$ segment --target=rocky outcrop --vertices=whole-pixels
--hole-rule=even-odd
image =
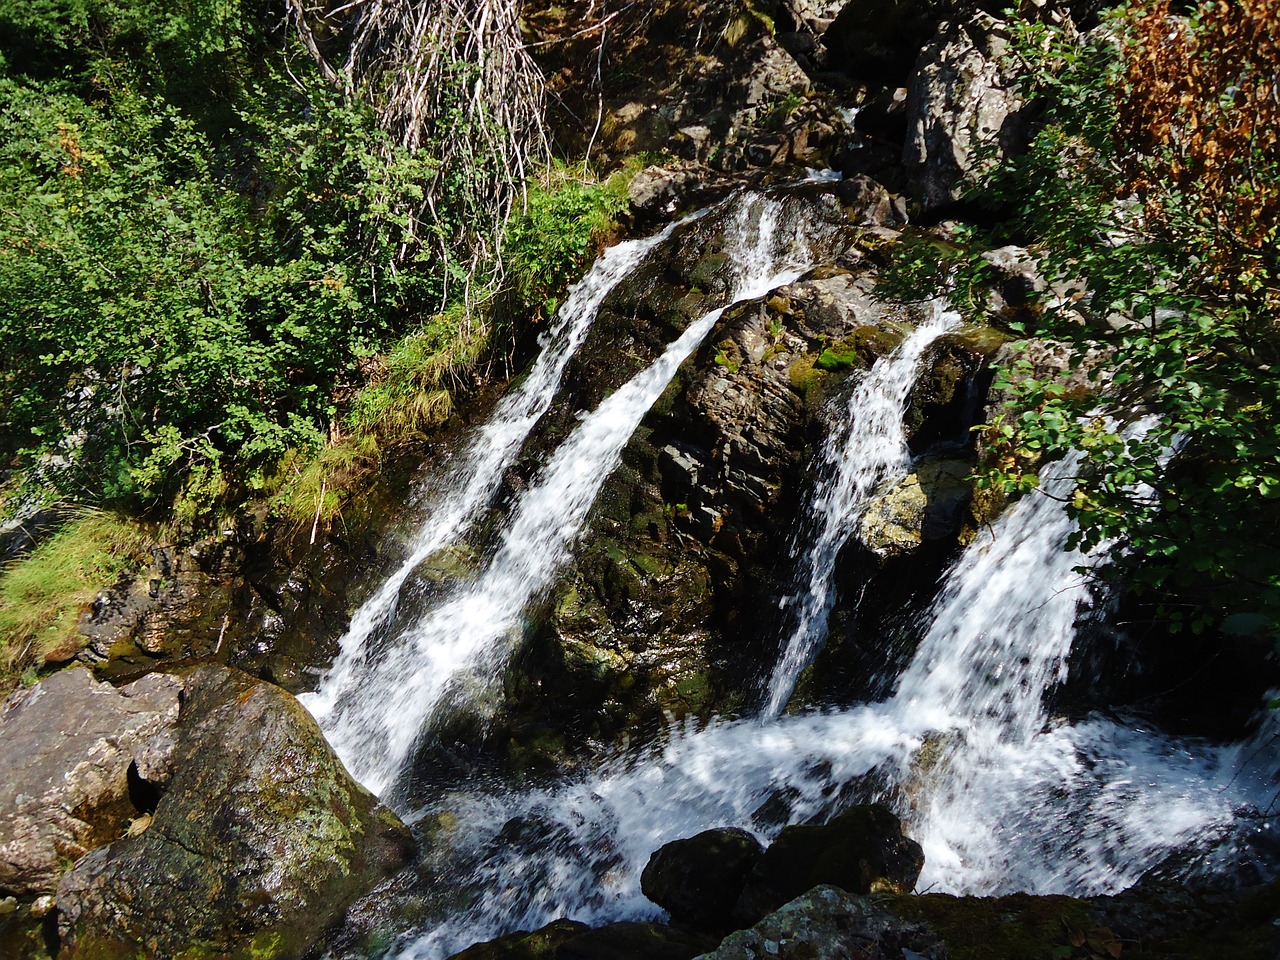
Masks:
[[[1024,146],[1029,132],[1029,117],[1011,63],[1007,25],[980,11],[966,19],[945,24],[922,51],[908,89],[907,132],[903,160],[915,192],[926,211],[958,201],[963,191],[1010,153]]]
[[[116,839],[147,821],[149,783],[164,776],[172,747],[171,729],[178,716],[180,682],[167,675],[151,675],[119,690],[94,680],[87,668],[75,667],[56,673],[35,686],[11,696],[0,716],[0,857],[0,893],[29,897],[51,894],[68,866],[92,849]]]
[[[150,771],[160,795],[147,828],[82,857],[57,886],[62,958],[204,956],[295,958],[303,955],[354,899],[405,865],[413,854],[414,840],[396,817],[348,776],[305,709],[281,689],[223,667],[200,667],[182,682],[183,704],[167,765]]]
[[[758,840],[745,830],[734,828],[718,828],[703,832],[690,838],[671,842],[653,853],[641,874],[641,886],[645,896],[665,909],[674,923],[704,929],[723,931],[730,928],[729,918],[749,874],[758,864],[764,851]]]

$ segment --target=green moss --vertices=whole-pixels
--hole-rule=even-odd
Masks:
[[[846,369],[860,365],[860,357],[856,351],[840,351],[827,347],[820,355],[815,362],[815,366],[823,371],[834,372]]]

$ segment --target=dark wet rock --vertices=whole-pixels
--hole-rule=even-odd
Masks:
[[[145,822],[147,783],[163,783],[167,775],[171,728],[178,715],[179,680],[165,675],[151,675],[119,690],[94,680],[87,669],[73,666],[9,697],[0,720],[0,853],[0,894],[31,896],[53,892],[66,868],[89,851],[127,833],[132,823]]]
[[[753,927],[730,934],[715,951],[704,955],[703,960],[758,960],[771,957],[787,960],[944,960],[950,956],[935,933],[923,922],[903,919],[874,897],[851,896],[847,891],[827,884],[808,891],[762,919]]]
[[[925,860],[919,844],[902,834],[900,822],[887,808],[879,805],[853,806],[825,824],[803,824],[784,827],[749,876],[734,912],[737,919],[750,924],[818,884],[832,884],[852,893],[866,893],[874,890],[911,891]]]
[[[642,873],[641,886],[645,895],[667,911],[673,923],[722,932],[729,929],[728,918],[741,893],[747,877],[763,855],[764,849],[752,834],[737,828],[717,828],[664,845],[651,856]]]
[[[414,840],[401,822],[347,774],[305,709],[284,691],[233,670],[213,666],[197,668],[184,680],[182,711],[174,735],[171,770],[147,830],[93,852],[79,861],[58,885],[59,928],[66,960],[84,957],[171,957],[192,951],[238,958],[296,958],[306,952],[354,899],[404,866],[414,854]]]
[[[902,159],[925,211],[952,203],[985,172],[991,170],[1005,156],[1024,147],[1030,130],[1030,117],[1011,66],[1008,25],[980,11],[967,18],[943,25],[934,39],[921,52],[908,92],[907,138]]]
[[[594,929],[573,921],[559,920],[531,933],[518,933],[471,947],[455,956],[452,960],[688,960],[715,943],[715,939],[657,924],[638,922],[621,922]]]

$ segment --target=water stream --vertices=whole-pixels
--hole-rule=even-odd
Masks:
[[[802,672],[825,640],[829,615],[836,599],[833,580],[836,558],[875,493],[908,473],[911,461],[903,419],[904,406],[917,377],[917,367],[925,352],[939,337],[960,323],[961,317],[936,303],[930,305],[930,316],[890,353],[878,361],[855,387],[836,426],[824,442],[821,452],[822,468],[808,506],[808,521],[793,543],[793,554],[798,560],[797,591],[782,602],[789,613],[782,655],[770,678],[764,717],[776,717],[785,707]]]
[[[608,397],[598,408],[586,416],[546,463],[541,474],[513,507],[494,555],[472,582],[462,585],[412,623],[402,625],[397,637],[374,657],[359,659],[360,668],[340,675],[338,665],[317,696],[308,701],[333,746],[355,777],[380,796],[388,794],[412,749],[444,700],[479,699],[496,680],[520,634],[524,610],[567,558],[598,491],[621,456],[622,449],[682,363],[719,319],[727,305],[711,310],[693,324],[653,363]],[[723,250],[731,270],[729,303],[754,298],[798,278],[812,262],[811,234],[824,228],[801,217],[785,217],[785,203],[753,193],[741,196],[723,229]],[[554,384],[548,376],[543,392],[552,393]]]
[[[402,958],[441,958],[473,942],[566,916],[593,923],[661,916],[640,891],[639,875],[650,854],[664,843],[717,826],[740,825],[767,841],[785,824],[830,815],[841,807],[850,789],[893,805],[927,855],[919,889],[961,894],[1040,893],[1099,894],[1119,892],[1167,857],[1180,855],[1186,864],[1226,857],[1271,826],[1257,814],[1276,802],[1274,772],[1258,761],[1251,745],[1218,746],[1170,737],[1132,722],[1094,716],[1074,725],[1048,715],[1044,694],[1062,676],[1077,617],[1092,600],[1087,567],[1104,559],[1065,549],[1072,525],[1058,497],[1074,484],[1073,462],[1046,466],[1041,489],[1015,504],[952,566],[926,619],[927,631],[891,699],[838,711],[679,726],[661,743],[605,763],[592,774],[537,791],[457,790],[420,814],[446,815],[455,828],[445,840],[462,887],[484,895],[401,944]]]
[[[660,845],[714,826],[740,825],[768,841],[786,824],[829,816],[854,799],[878,799],[893,806],[927,854],[920,889],[985,894],[1012,892],[1096,894],[1120,891],[1167,858],[1178,857],[1182,869],[1232,855],[1271,829],[1258,812],[1276,803],[1277,783],[1249,745],[1221,746],[1169,737],[1130,717],[1094,716],[1072,722],[1052,714],[1050,693],[1063,678],[1080,614],[1094,603],[1088,570],[1106,559],[1106,546],[1087,556],[1066,548],[1074,526],[1064,507],[1076,483],[1074,458],[1044,467],[1040,488],[1008,509],[957,557],[918,625],[919,645],[889,699],[829,712],[783,713],[800,673],[825,639],[836,557],[871,497],[911,469],[901,420],[923,353],[959,319],[938,308],[858,381],[823,453],[806,536],[797,538],[797,584],[761,716],[676,725],[656,742],[621,753],[567,779],[529,789],[460,782],[412,815],[431,834],[430,869],[450,881],[435,922],[402,938],[393,951],[404,958],[442,958],[481,940],[566,917],[596,923],[661,915],[640,891],[639,872]],[[818,218],[788,215],[785,202],[748,192],[728,201],[721,243],[733,273],[724,302],[692,324],[657,358],[580,420],[508,510],[475,575],[455,583],[426,609],[399,610],[398,598],[417,564],[464,537],[556,394],[565,368],[611,289],[677,228],[609,252],[573,292],[523,384],[504,401],[452,469],[405,562],[358,613],[319,692],[306,700],[346,764],[370,789],[390,798],[419,740],[454,703],[483,701],[523,635],[523,615],[568,561],[599,490],[649,408],[728,306],[794,280],[812,264]]]

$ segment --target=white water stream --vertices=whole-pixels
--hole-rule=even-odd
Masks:
[[[771,719],[782,713],[799,677],[825,640],[829,615],[836,599],[833,578],[836,558],[876,492],[909,473],[911,460],[903,422],[904,406],[917,377],[917,366],[931,344],[962,321],[959,315],[933,303],[930,316],[856,384],[837,427],[828,436],[821,449],[822,469],[809,503],[809,519],[815,529],[803,528],[806,536],[793,542],[793,555],[799,560],[798,591],[783,601],[788,612],[786,640],[780,660],[771,677],[764,716]]]
[[[725,310],[723,305],[694,322],[652,365],[641,371],[586,417],[550,458],[537,481],[520,497],[507,521],[496,553],[474,581],[459,588],[405,629],[377,657],[359,659],[359,667],[326,684],[308,702],[333,746],[355,777],[376,794],[385,794],[392,787],[412,749],[442,701],[451,696],[475,697],[496,680],[520,634],[522,613],[566,559],[601,485],[618,463],[623,447],[686,357],[695,349]],[[798,278],[812,262],[810,234],[823,226],[783,217],[784,203],[748,193],[725,224],[722,247],[732,271],[730,302],[754,298]],[[549,377],[544,393],[555,390]]]
[[[378,660],[369,658],[371,638],[393,618],[405,582],[424,559],[460,539],[476,516],[495,496],[504,471],[511,466],[534,427],[550,406],[569,362],[581,346],[606,296],[642,262],[647,254],[685,224],[708,213],[704,209],[678,223],[673,223],[649,238],[622,242],[606,250],[580,282],[574,285],[550,328],[540,337],[540,350],[524,379],[501,402],[439,482],[429,510],[418,525],[407,557],[370,598],[358,608],[339,643],[339,654],[315,691],[300,698],[323,726],[372,683],[378,683]]]
[[[1040,489],[1008,509],[954,563],[921,625],[920,645],[889,700],[831,712],[780,716],[799,674],[825,636],[834,560],[871,494],[910,468],[901,429],[902,407],[923,351],[956,320],[939,311],[857,383],[813,500],[813,538],[801,557],[791,622],[761,718],[674,727],[663,742],[615,758],[573,779],[530,791],[463,783],[414,816],[433,825],[432,867],[449,880],[438,925],[405,936],[395,949],[405,958],[441,958],[481,940],[567,916],[594,923],[659,915],[639,889],[640,870],[660,845],[714,826],[740,825],[769,840],[784,824],[830,815],[855,796],[889,802],[926,850],[921,888],[959,893],[1050,892],[1093,894],[1120,891],[1170,855],[1208,857],[1270,824],[1253,815],[1276,802],[1275,771],[1255,762],[1251,746],[1222,747],[1171,738],[1133,722],[1095,716],[1072,724],[1050,714],[1045,698],[1063,677],[1080,611],[1093,603],[1086,568],[1102,560],[1065,549],[1073,528],[1061,502],[1073,490],[1075,462],[1049,465]],[[416,565],[467,532],[556,392],[562,375],[607,293],[671,231],[606,254],[566,305],[527,380],[504,401],[449,474],[446,492],[421,528],[409,558],[358,614],[321,689],[307,701],[349,768],[374,792],[389,792],[435,714],[455,697],[482,695],[499,675],[522,630],[522,615],[568,558],[596,495],[643,416],[724,310],[713,309],[579,423],[505,517],[500,539],[477,574],[421,614],[405,618],[396,601]],[[736,272],[727,301],[749,299],[794,279],[810,264],[814,224],[787,220],[782,203],[751,194],[738,199],[724,229],[723,248]]]
[[[1114,893],[1134,883],[1146,870],[1190,846],[1202,857],[1246,833],[1271,829],[1255,814],[1276,802],[1275,772],[1255,760],[1251,745],[1213,746],[1098,717],[1070,725],[1047,716],[1045,690],[1061,677],[1080,609],[1091,602],[1088,579],[1075,570],[1100,560],[1065,549],[1072,526],[1059,500],[1074,484],[1071,462],[1047,466],[1042,488],[1008,510],[951,568],[928,618],[929,629],[891,699],[835,712],[679,727],[659,746],[606,764],[589,776],[543,790],[506,793],[462,790],[446,796],[423,815],[446,812],[456,831],[444,841],[456,852],[467,890],[485,891],[481,900],[400,945],[402,958],[440,958],[477,941],[566,916],[593,923],[660,915],[639,890],[639,875],[650,854],[664,843],[717,826],[743,826],[767,841],[784,824],[835,812],[841,790],[857,783],[896,808],[927,855],[919,889],[957,893]]]

